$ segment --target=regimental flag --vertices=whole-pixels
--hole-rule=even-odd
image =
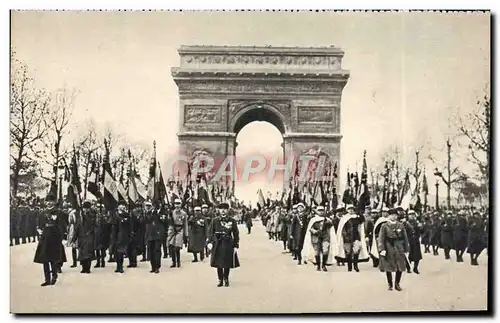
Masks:
[[[258,206],[259,212],[266,204],[265,199],[263,193],[261,189],[258,189],[257,193],[258,197],[257,208]]]
[[[134,178],[131,176],[129,176],[128,181],[128,197],[132,203],[136,203],[139,199],[140,200],[139,194],[137,190],[136,184]]]
[[[67,194],[68,200],[71,205],[73,209],[79,209],[82,205],[80,196],[81,190],[81,186],[80,179],[78,173],[78,169],[77,154],[74,149],[73,155],[70,166],[70,179]]]
[[[408,210],[410,207],[410,205],[414,189],[415,188],[412,189],[411,181],[408,172],[406,172],[406,173],[402,190],[402,197],[399,204],[404,210]]]
[[[116,209],[119,200],[119,196],[117,187],[116,182],[113,176],[110,163],[110,156],[109,147],[107,142],[105,139],[104,143],[105,147],[105,155],[103,160],[102,183],[102,187],[103,203],[107,211],[108,210],[112,210]]]
[[[317,205],[323,205],[323,198],[322,185],[320,181],[316,182],[315,189],[313,194],[313,198],[312,202],[314,202],[316,206]]]
[[[365,150],[363,155],[363,159],[362,170],[360,187],[359,192],[357,198],[358,204],[357,202],[357,207],[359,214],[363,214],[365,210],[366,206],[370,205],[370,193],[369,191],[367,182],[368,178],[367,166],[366,157],[366,150]]]
[[[100,201],[103,197],[99,187],[100,166],[100,157],[94,156],[90,163],[90,167],[91,171],[90,172],[89,179],[90,179],[87,185],[87,190],[92,194]]]

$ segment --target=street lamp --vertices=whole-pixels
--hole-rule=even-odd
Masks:
[[[436,168],[436,172],[434,174],[436,177],[436,181],[435,186],[436,188],[435,203],[436,210],[439,210],[439,179],[442,175]]]

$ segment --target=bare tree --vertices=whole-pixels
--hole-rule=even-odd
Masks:
[[[11,62],[12,69],[11,73],[10,96],[10,136],[11,160],[10,167],[12,172],[11,183],[12,196],[16,196],[18,191],[20,173],[27,160],[31,160],[30,153],[36,153],[39,145],[47,130],[43,121],[46,114],[50,100],[46,93],[42,90],[37,89],[36,85],[33,78],[29,76],[28,68],[25,64],[13,58]]]
[[[83,171],[79,174],[83,174],[83,199],[86,200],[87,196],[87,187],[89,179],[91,175],[91,165],[95,160],[98,154],[99,149],[101,144],[99,141],[97,129],[94,119],[90,119],[85,122],[83,130],[79,136],[80,140],[75,144],[75,148],[79,151],[79,158],[80,156],[79,164]]]
[[[68,132],[68,125],[73,112],[76,96],[76,90],[69,90],[65,87],[54,92],[52,98],[49,110],[45,119],[45,124],[48,129],[45,143],[49,158],[45,158],[52,169],[51,179],[58,183],[58,173],[59,169],[64,163],[64,161],[69,152],[68,148],[63,146],[63,140]]]
[[[479,99],[473,111],[458,118],[458,123],[457,127],[460,134],[465,139],[468,144],[469,157],[469,161],[473,163],[478,167],[479,179],[486,183],[490,182],[489,181],[490,141],[491,104],[490,100],[489,91],[488,91],[480,101]]]

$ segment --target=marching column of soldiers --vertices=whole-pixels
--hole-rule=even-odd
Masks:
[[[64,243],[66,239],[66,247],[71,248],[71,268],[76,268],[78,262],[81,267],[80,274],[91,274],[92,263],[96,262],[93,268],[105,268],[107,263],[116,263],[115,273],[125,274],[124,261],[128,259],[127,268],[138,268],[138,255],[142,255],[140,262],[150,261],[151,273],[159,274],[162,258],[172,258],[171,268],[181,268],[180,253],[184,246],[193,256],[193,262],[199,262],[210,256],[210,266],[217,268],[218,286],[229,286],[229,270],[241,266],[236,252],[239,246],[239,232],[236,220],[231,217],[231,211],[227,203],[221,203],[215,208],[204,204],[200,206],[184,207],[180,199],[175,199],[172,210],[167,206],[148,201],[127,207],[126,203],[120,202],[115,212],[105,211],[98,202],[84,201],[80,209],[73,209],[66,203],[59,206],[54,195],[49,194],[44,201],[38,201],[38,208],[32,208],[23,202],[11,209],[11,245],[38,241],[34,261],[43,265],[44,280],[41,286],[55,285],[63,265],[67,261]],[[238,206],[237,212],[244,214],[252,214],[243,206]],[[244,218],[248,228],[252,226],[252,220]]]
[[[401,277],[403,272],[420,274],[419,264],[422,259],[421,244],[425,253],[440,256],[439,249],[443,249],[444,260],[464,262],[463,255],[468,252],[471,266],[478,266],[478,258],[485,248],[488,252],[488,210],[477,210],[473,208],[464,208],[456,210],[434,211],[418,214],[413,210],[404,211],[401,207],[374,209],[367,207],[362,214],[352,205],[340,205],[335,208],[320,206],[309,208],[303,203],[297,203],[288,211],[281,202],[271,203],[258,211],[241,208],[231,209],[225,202],[215,208],[206,204],[183,206],[180,199],[175,200],[172,207],[148,201],[133,205],[120,204],[115,212],[106,211],[96,202],[85,201],[80,209],[72,209],[68,203],[58,204],[54,196],[49,194],[45,200],[35,199],[28,201],[20,200],[11,206],[11,227],[10,246],[39,241],[33,262],[43,264],[44,281],[41,286],[55,285],[63,265],[67,260],[63,241],[66,240],[66,247],[71,248],[71,269],[81,265],[81,274],[90,274],[93,261],[93,268],[105,268],[107,263],[116,263],[115,273],[124,274],[124,260],[128,259],[127,269],[138,267],[138,257],[142,256],[140,262],[150,262],[151,273],[159,274],[163,258],[172,258],[171,268],[181,268],[180,253],[184,246],[193,256],[193,262],[202,262],[209,256],[211,266],[217,268],[218,286],[229,286],[229,269],[240,266],[236,251],[239,245],[239,232],[237,223],[246,224],[247,234],[251,234],[252,220],[258,212],[270,240],[279,241],[285,253],[289,253],[298,265],[310,263],[316,265],[316,271],[328,271],[327,267],[335,263],[339,266],[345,266],[349,272],[360,272],[359,263],[371,261],[374,267],[386,273],[389,289],[401,290]],[[392,271],[396,275],[393,283]]]
[[[434,256],[439,256],[439,249],[443,249],[445,261],[452,260],[451,250],[454,250],[456,262],[464,262],[463,257],[466,250],[470,257],[470,265],[477,266],[479,256],[488,245],[488,210],[481,211],[470,208],[451,211],[433,211],[418,215],[414,210],[405,211],[402,207],[372,209],[368,206],[364,212],[357,212],[353,205],[340,205],[333,209],[321,205],[307,209],[303,202],[295,204],[288,210],[280,201],[270,202],[260,210],[261,219],[270,240],[282,242],[284,253],[289,253],[298,265],[310,263],[316,265],[316,271],[328,271],[327,267],[336,262],[337,266],[347,266],[347,271],[359,272],[358,263],[372,261],[373,266],[386,274],[388,289],[402,290],[400,283],[403,272],[420,274],[419,265],[422,258],[421,246],[423,245],[425,253],[431,253],[430,246]],[[393,271],[396,275],[393,282]]]

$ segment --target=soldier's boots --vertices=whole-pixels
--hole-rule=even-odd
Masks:
[[[193,253],[194,259],[192,261],[193,263],[198,262],[198,260],[197,253]]]
[[[320,271],[321,269],[321,265],[320,256],[315,256],[317,271]]]
[[[218,285],[217,283],[217,287],[219,287],[223,286],[223,280],[219,280]]]
[[[395,289],[398,291],[402,291],[402,289],[399,284],[400,283],[396,283],[395,285]]]
[[[326,272],[327,270],[326,265],[328,257],[328,255],[323,255],[322,262],[322,270]]]

